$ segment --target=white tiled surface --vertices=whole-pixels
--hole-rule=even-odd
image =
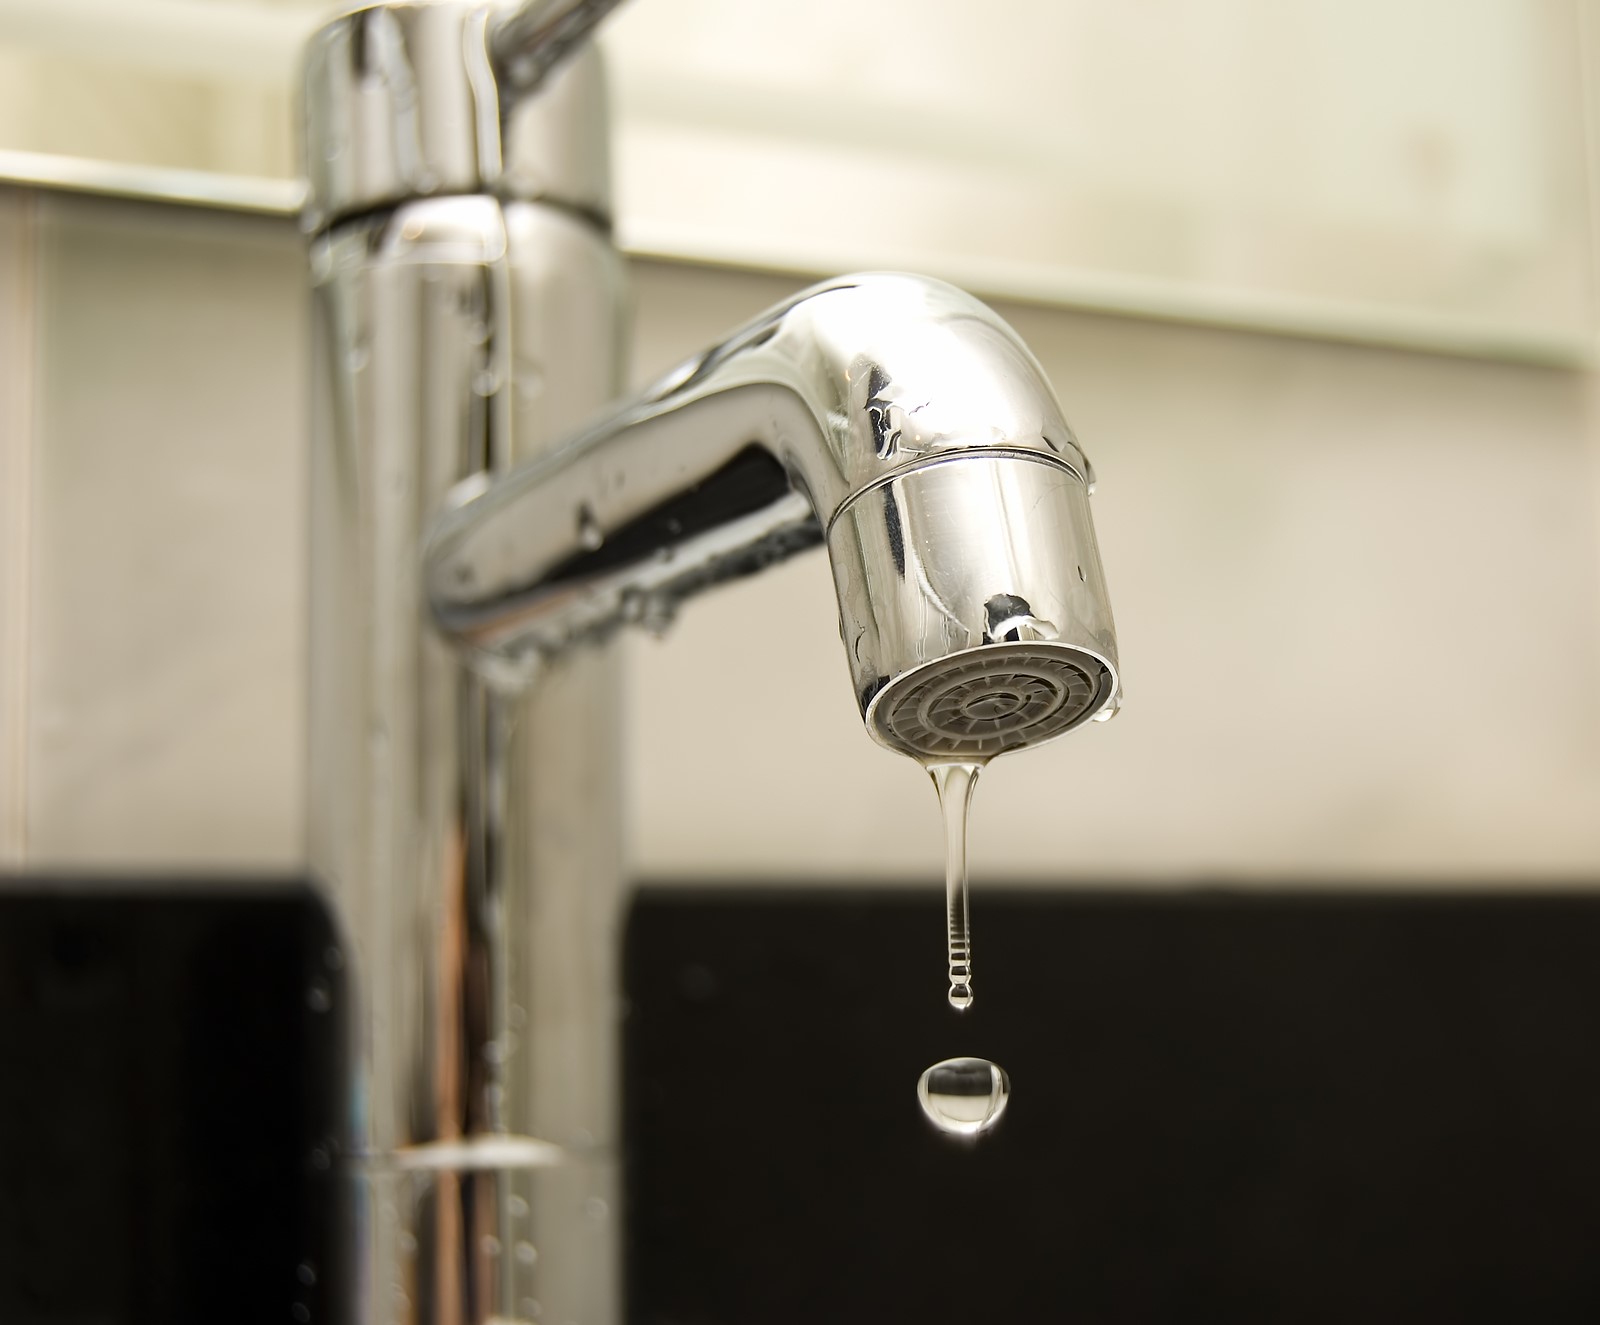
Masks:
[[[1593,876],[1600,867],[1600,553],[1592,380],[1583,375],[1003,306],[1042,358],[1103,478],[1096,513],[1120,627],[1130,703],[1118,721],[995,765],[978,791],[973,848],[978,878],[1058,880],[1086,875]],[[29,639],[28,849],[35,862],[291,864],[298,858],[303,790],[303,332],[299,241],[287,225],[85,200],[51,201],[40,259],[42,299]],[[631,645],[627,695],[633,870],[647,876],[936,879],[937,839],[932,790],[915,767],[872,746],[853,709],[826,568],[814,555],[690,605],[670,638]],[[645,264],[636,267],[638,377],[646,377],[794,288],[785,279]]]
[[[29,856],[35,862],[289,864],[300,858],[304,647],[304,305],[299,238],[289,224],[139,205],[60,199],[41,203],[38,422],[30,641]]]
[[[22,194],[0,192],[0,866],[17,863],[24,853],[26,811],[27,641],[31,493],[33,366],[33,284],[32,201]]]

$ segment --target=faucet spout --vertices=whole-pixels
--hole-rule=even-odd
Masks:
[[[440,628],[482,657],[524,666],[630,621],[661,627],[697,591],[826,541],[839,596],[841,632],[863,715],[879,741],[922,758],[987,758],[1113,711],[1119,686],[1114,630],[1087,502],[1094,476],[1038,364],[1015,333],[986,306],[948,285],[922,277],[875,273],[825,282],[774,308],[533,463],[465,491],[434,528],[424,577]]]

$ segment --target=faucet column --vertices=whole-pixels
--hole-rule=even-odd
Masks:
[[[527,97],[503,99],[488,54],[484,12],[449,4],[398,4],[362,10],[333,22],[312,41],[305,76],[314,338],[310,859],[340,914],[351,967],[358,1086],[350,1102],[348,1134],[328,1149],[355,1187],[358,1321],[466,1325],[539,1317],[605,1325],[618,1314],[615,1239],[614,937],[620,894],[617,663],[598,648],[559,661],[524,695],[496,689],[467,671],[429,623],[421,578],[421,541],[459,483],[531,457],[619,389],[622,267],[608,237],[604,94],[593,55],[579,55]]]

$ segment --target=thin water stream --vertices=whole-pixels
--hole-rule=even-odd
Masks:
[[[944,823],[948,981],[947,1002],[960,1013],[973,1004],[971,927],[968,886],[967,829],[973,792],[982,762],[929,762],[926,766],[937,790]],[[1011,1085],[1004,1069],[984,1058],[961,1057],[942,1061],[925,1070],[918,1082],[918,1100],[927,1118],[946,1135],[971,1139],[992,1127],[1006,1109]]]
[[[953,1008],[963,1011],[972,1005],[971,931],[967,865],[967,829],[972,794],[982,765],[977,763],[940,763],[929,765],[928,771],[937,789],[944,824],[948,970],[949,980],[948,1001]]]

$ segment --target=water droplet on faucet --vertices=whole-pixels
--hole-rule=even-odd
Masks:
[[[587,505],[579,506],[577,518],[577,535],[580,545],[587,550],[592,551],[598,550],[604,543],[604,534],[593,512]]]

